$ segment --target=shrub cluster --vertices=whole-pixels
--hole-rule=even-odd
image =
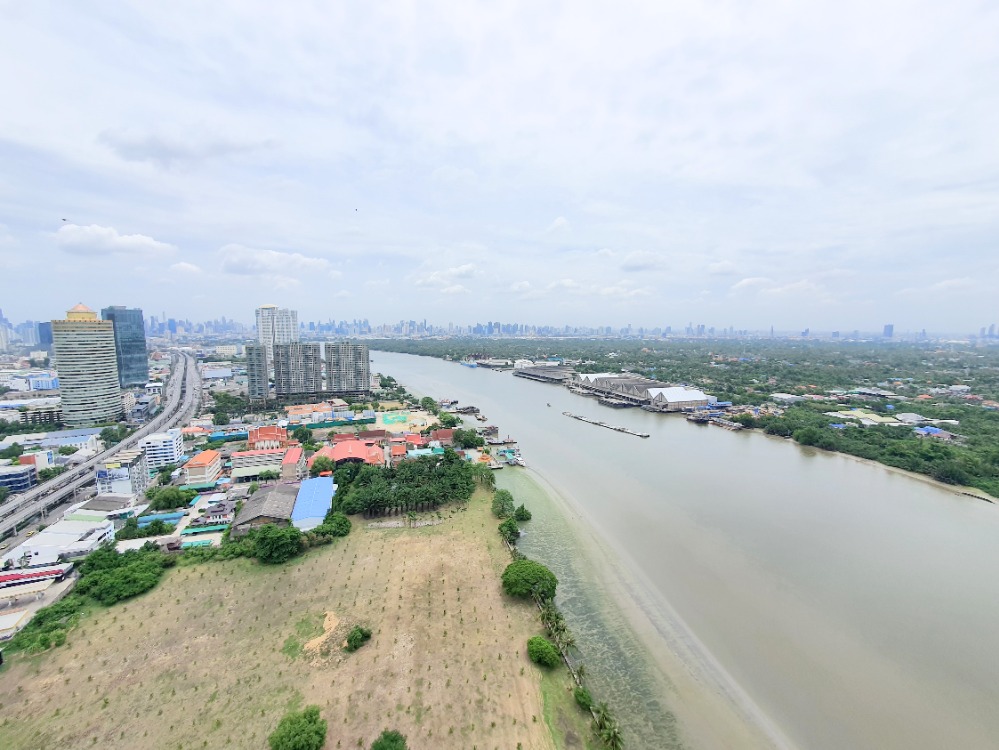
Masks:
[[[371,630],[361,626],[355,626],[348,634],[346,641],[346,651],[353,652],[357,650],[367,642],[371,637]]]
[[[559,652],[553,644],[547,639],[542,636],[534,636],[528,640],[528,654],[531,661],[544,667],[548,668],[552,668],[558,665],[561,660]]]

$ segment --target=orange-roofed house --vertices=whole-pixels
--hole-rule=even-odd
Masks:
[[[312,456],[308,462],[310,468],[317,457],[322,456],[331,459],[336,465],[347,462],[362,463],[378,466],[384,466],[384,450],[379,446],[356,440],[337,443],[332,446],[326,446]]]
[[[406,443],[414,448],[421,448],[426,446],[428,442],[427,438],[417,433],[408,433],[405,435]]]
[[[248,435],[248,447],[253,450],[274,449],[284,449],[288,447],[289,443],[288,433],[285,428],[278,426],[264,426],[257,428],[250,428]]]
[[[306,465],[303,447],[295,446],[290,448],[284,456],[281,466],[281,477],[282,481],[294,481],[302,479],[306,474]]]
[[[443,446],[449,446],[453,445],[453,429],[445,428],[434,430],[430,433],[430,440],[439,442]]]
[[[222,475],[222,465],[221,454],[214,450],[206,450],[197,454],[184,465],[185,479],[185,484],[208,484],[213,483]]]

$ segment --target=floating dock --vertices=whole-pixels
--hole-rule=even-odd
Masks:
[[[611,425],[599,420],[594,419],[564,411],[563,415],[591,424],[613,430],[619,432],[643,438],[648,438],[651,434],[634,431],[626,427]]]
[[[713,417],[710,421],[711,424],[733,431],[743,430],[744,426],[740,423],[718,417]]]

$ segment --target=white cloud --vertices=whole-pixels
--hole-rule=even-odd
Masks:
[[[424,276],[418,277],[415,282],[417,286],[426,287],[452,287],[456,279],[470,279],[478,275],[477,267],[471,263],[467,263],[455,267],[434,271]]]
[[[176,273],[195,275],[202,272],[201,266],[187,262],[182,261],[171,265],[169,270]]]
[[[65,251],[73,254],[89,256],[111,255],[115,254],[144,255],[172,253],[178,248],[170,244],[158,241],[149,236],[138,234],[121,235],[115,228],[96,225],[81,226],[74,224],[63,224],[55,234],[56,243]]]
[[[546,232],[551,233],[569,230],[570,222],[563,216],[559,216],[547,227]]]
[[[190,134],[180,136],[155,133],[137,133],[126,130],[106,130],[100,134],[98,139],[100,143],[107,146],[124,160],[136,162],[148,161],[167,167],[177,162],[199,161],[255,151],[275,145],[273,141],[243,142],[222,137],[200,137]]]
[[[651,252],[641,251],[635,251],[627,254],[620,266],[621,270],[627,272],[638,272],[652,270],[660,267],[662,263],[661,257]]]
[[[709,264],[707,270],[708,274],[714,276],[721,276],[736,275],[738,272],[738,268],[736,264],[727,260],[714,262]]]
[[[512,283],[510,286],[510,291],[517,292],[525,292],[531,289],[533,287],[529,281],[523,280],[521,281]]]
[[[730,287],[732,291],[738,292],[741,291],[753,291],[765,288],[773,287],[774,283],[772,279],[765,277],[749,277],[741,280]]]
[[[470,290],[464,286],[460,284],[454,284],[444,287],[439,291],[443,294],[447,294],[451,295],[456,294],[466,294],[470,292]]]
[[[233,275],[255,277],[272,280],[284,289],[295,285],[306,279],[313,280],[319,275],[333,280],[343,276],[327,259],[309,256],[296,252],[285,252],[266,249],[251,248],[237,244],[229,244],[219,250],[222,272]]]

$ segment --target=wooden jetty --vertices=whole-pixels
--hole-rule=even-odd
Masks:
[[[643,438],[648,438],[651,434],[634,431],[626,427],[611,425],[599,420],[592,419],[584,416],[571,413],[564,410],[563,415],[591,424],[613,430],[619,432]]]

